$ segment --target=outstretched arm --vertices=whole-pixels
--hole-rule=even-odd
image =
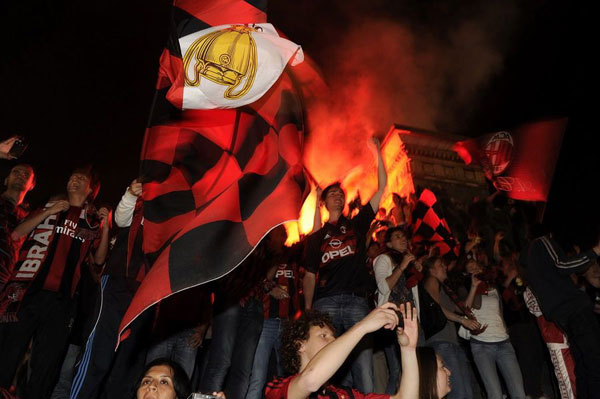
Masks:
[[[339,337],[321,349],[309,362],[306,366],[290,383],[288,390],[287,399],[305,399],[313,392],[315,392],[332,377],[341,366],[354,348],[366,334],[377,330],[383,327],[389,329],[394,329],[398,323],[399,320],[396,314],[397,306],[391,303],[387,303],[377,308]]]
[[[60,200],[55,202],[50,206],[42,211],[32,215],[14,229],[11,235],[13,240],[19,240],[27,235],[48,217],[59,213],[64,212],[69,209],[70,205],[68,201],[64,200]]]
[[[315,211],[313,219],[313,227],[311,233],[313,233],[317,231],[322,227],[322,223],[320,207],[320,200],[322,192],[321,186],[317,185],[316,188],[316,192]]]
[[[96,251],[93,255],[93,259],[96,265],[102,265],[106,260],[108,252],[109,235],[110,229],[110,225],[111,211],[105,207],[103,207],[97,212],[102,221],[101,233],[101,237],[100,242]]]
[[[433,300],[440,305],[440,307],[448,320],[459,323],[466,328],[470,330],[476,330],[482,327],[477,321],[468,319],[461,315],[457,314],[443,306],[440,302],[439,286],[439,282],[433,277],[428,277],[424,284],[424,287]]]
[[[117,206],[115,213],[115,221],[118,227],[127,227],[131,225],[133,219],[133,215],[137,199],[142,192],[142,183],[139,183],[136,178],[130,185],[127,189],[121,200]]]
[[[417,310],[413,308],[410,301],[400,306],[400,310],[402,313],[404,328],[397,327],[397,337],[401,352],[401,358],[402,374],[398,391],[391,397],[394,399],[410,399],[419,397],[419,371],[416,353],[416,347],[418,339],[418,333]]]
[[[370,200],[370,204],[374,212],[378,211],[381,200],[387,184],[387,174],[383,160],[381,152],[381,145],[380,140],[373,136],[372,141],[376,148],[377,156],[378,167],[377,171],[378,177],[378,189]]]
[[[562,249],[545,236],[539,239],[541,246],[546,254],[560,273],[568,274],[575,273],[583,273],[589,266],[591,261],[600,255],[600,242],[590,250],[571,256],[567,256]]]

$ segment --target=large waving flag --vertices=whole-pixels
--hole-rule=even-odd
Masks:
[[[279,37],[275,30],[265,24],[265,2],[234,0],[218,1],[176,0],[173,6],[172,35],[161,57],[155,100],[142,151],[142,173],[144,180],[144,249],[152,264],[121,324],[121,333],[144,310],[171,294],[218,278],[228,273],[246,258],[270,229],[286,221],[296,219],[309,189],[302,166],[302,150],[304,119],[299,90],[295,86],[293,63],[300,61],[298,47]],[[268,55],[275,63],[263,71],[261,54],[269,48]],[[270,44],[261,51],[261,40]],[[252,92],[260,82],[262,91]],[[251,96],[252,103],[247,103],[246,96]],[[272,35],[266,40],[262,35]],[[229,109],[206,109],[216,107]],[[254,81],[249,83],[252,73]]]
[[[473,162],[482,166],[485,173],[497,189],[503,191],[513,199],[533,201],[546,201],[550,188],[555,167],[558,157],[563,135],[567,122],[566,118],[534,122],[523,125],[511,131],[503,131],[490,134],[474,139],[459,142],[455,144],[454,149],[468,165]]]

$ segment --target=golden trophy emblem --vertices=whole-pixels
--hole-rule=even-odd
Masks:
[[[183,61],[186,86],[198,87],[202,77],[220,85],[229,86],[223,96],[228,99],[237,99],[243,97],[251,88],[255,79],[257,67],[257,46],[250,32],[258,32],[261,29],[243,25],[232,25],[231,27],[204,35],[194,41],[186,52]],[[190,62],[195,62],[192,78],[188,75]],[[246,77],[243,87],[236,92],[233,91],[237,89]]]

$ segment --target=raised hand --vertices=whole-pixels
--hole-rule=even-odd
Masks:
[[[395,304],[388,302],[370,312],[366,317],[359,322],[364,329],[365,327],[366,333],[371,332],[381,329],[379,328],[394,329],[398,325],[399,319],[396,313],[399,309]]]
[[[279,286],[275,286],[274,288],[269,291],[269,295],[278,300],[280,300],[285,299],[290,297],[288,293],[284,289]]]
[[[65,200],[60,200],[55,202],[48,208],[48,210],[49,214],[53,215],[68,210],[70,206],[69,202]]]
[[[399,345],[403,348],[416,348],[418,337],[418,332],[417,309],[413,307],[411,303],[409,302],[400,305],[399,309],[402,314],[402,320],[404,324],[404,327],[398,327],[396,331]]]
[[[142,183],[135,179],[133,181],[128,188],[128,191],[133,195],[137,197],[138,196],[142,193]]]
[[[112,211],[105,207],[102,207],[98,212],[98,216],[101,220],[102,221],[102,225],[105,229],[109,227],[109,222]]]
[[[481,328],[481,324],[475,320],[470,319],[466,318],[462,318],[459,322],[464,327],[472,331],[475,331],[480,329]]]
[[[16,137],[12,137],[8,139],[1,142],[0,143],[0,159],[14,159],[15,157],[10,155],[9,153],[13,145],[16,140]]]
[[[412,261],[415,261],[415,256],[409,253],[405,255],[400,265],[401,270],[405,270]]]

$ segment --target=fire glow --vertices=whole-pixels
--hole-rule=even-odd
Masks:
[[[377,189],[376,158],[372,154],[370,162],[368,158],[361,162],[345,157],[345,153],[336,151],[326,152],[321,148],[310,146],[306,149],[305,162],[310,172],[323,188],[336,181],[341,181],[342,187],[346,193],[346,206],[360,194],[361,202],[364,206]],[[380,207],[385,208],[387,213],[393,208],[392,193],[397,193],[402,197],[407,197],[415,191],[410,170],[410,161],[400,136],[400,132],[392,127],[382,143],[382,154],[388,177],[387,186]],[[316,202],[316,190],[313,189],[303,205],[298,221],[286,222],[285,227],[288,235],[287,246],[297,242],[301,237],[312,232]],[[342,177],[333,171],[329,164],[355,165]],[[322,221],[326,221],[328,217],[327,209],[320,205]],[[310,162],[314,157],[315,150],[320,152],[319,162]]]

